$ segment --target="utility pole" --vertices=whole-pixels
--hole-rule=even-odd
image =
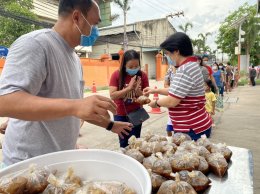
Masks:
[[[175,13],[171,13],[167,15],[166,16],[166,20],[168,23],[168,19],[169,17],[172,18],[176,16],[178,17],[183,16],[184,18],[184,11],[180,11]],[[168,24],[167,27],[166,32],[168,38],[169,35]]]

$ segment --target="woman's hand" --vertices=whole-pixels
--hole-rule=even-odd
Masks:
[[[131,90],[135,89],[136,84],[137,80],[136,82],[136,76],[132,77],[127,87],[127,89],[128,87],[130,91]]]
[[[155,89],[153,89],[149,87],[145,88],[143,91],[143,95],[148,96],[150,95],[148,94],[154,94],[155,93]]]

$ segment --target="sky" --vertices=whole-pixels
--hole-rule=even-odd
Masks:
[[[258,0],[131,0],[131,8],[128,13],[127,18],[127,23],[132,23],[137,21],[141,21],[159,18],[164,18],[171,13],[175,13],[180,11],[184,11],[184,16],[169,18],[169,20],[173,25],[177,31],[181,31],[178,27],[179,25],[183,25],[188,22],[193,23],[193,28],[187,34],[192,38],[196,38],[199,33],[211,32],[213,34],[207,39],[207,43],[214,51],[217,47],[215,41],[219,28],[221,24],[228,15],[237,9],[246,2],[250,5],[256,4]],[[121,15],[117,21],[113,22],[113,26],[116,25],[123,25],[123,20],[122,11],[116,5],[112,3],[111,5],[112,13],[117,13]]]

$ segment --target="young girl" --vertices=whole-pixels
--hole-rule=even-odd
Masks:
[[[205,83],[205,94],[206,102],[205,107],[207,112],[211,115],[212,119],[213,122],[214,122],[213,117],[214,114],[215,116],[215,110],[216,98],[215,94],[211,91],[211,89],[213,85],[211,80],[207,80]],[[213,127],[216,125],[213,123],[212,126]]]
[[[141,108],[141,105],[134,100],[143,95],[143,89],[149,86],[148,78],[145,72],[141,71],[140,60],[140,55],[134,50],[129,50],[124,53],[121,63],[120,69],[115,71],[111,76],[109,88],[110,94],[111,99],[115,102],[117,106],[116,113],[114,116],[114,121],[128,122],[128,114]],[[128,140],[133,134],[137,138],[139,138],[141,133],[142,124],[134,126],[129,134],[124,134],[124,138],[119,137],[120,147],[124,147],[128,146]]]

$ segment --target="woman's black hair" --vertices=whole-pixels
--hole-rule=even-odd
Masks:
[[[213,93],[217,92],[215,90],[215,88],[211,80],[209,79],[205,81],[205,82],[209,88],[210,88]]]
[[[126,65],[128,61],[133,60],[135,59],[139,61],[139,67],[140,65],[140,57],[139,53],[134,50],[129,50],[125,52],[122,58],[121,63],[120,69],[119,72],[119,90],[122,90],[124,87],[125,83],[125,79],[127,75],[126,69]],[[140,69],[136,75],[138,78],[138,76],[142,76],[142,73]]]
[[[192,43],[189,37],[189,36],[182,32],[176,32],[170,36],[162,43],[161,43],[160,47],[164,50],[168,51],[172,53],[175,51],[179,51],[180,55],[185,57],[194,55],[193,54],[193,50]]]
[[[202,57],[198,56],[197,55],[197,60],[200,60],[199,65],[202,66],[203,66],[203,62]]]
[[[94,3],[93,0],[61,0],[59,1],[58,14],[60,16],[65,16],[72,12],[73,10],[78,9],[85,15],[89,10],[93,4]]]

